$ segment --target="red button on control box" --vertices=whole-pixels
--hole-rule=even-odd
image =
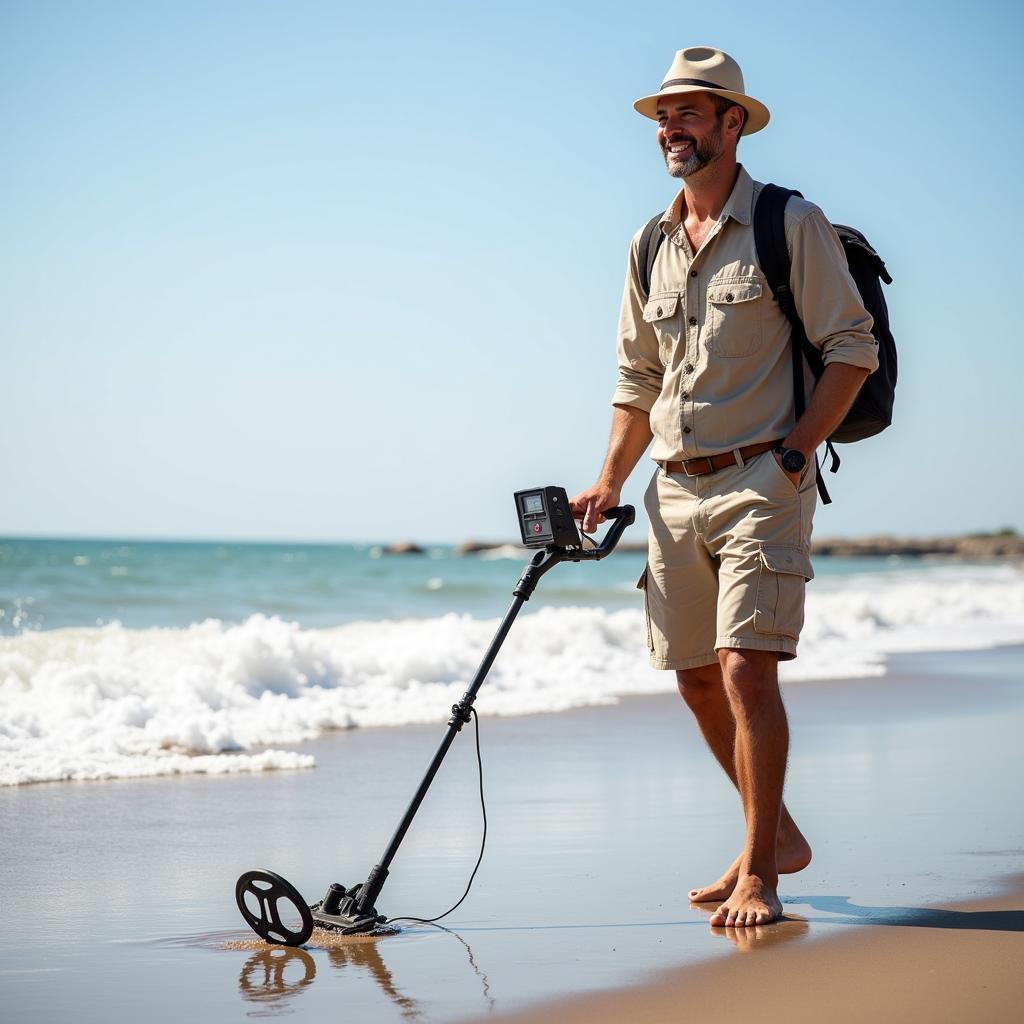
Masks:
[[[535,523],[533,526],[533,530],[536,534],[542,532],[541,524]]]

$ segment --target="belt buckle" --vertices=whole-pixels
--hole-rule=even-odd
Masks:
[[[685,473],[688,477],[695,477],[701,475],[706,475],[715,472],[715,467],[711,456],[705,456],[683,461],[682,465]],[[702,469],[698,471],[691,472],[688,467],[688,463],[700,461],[706,462],[706,469]]]

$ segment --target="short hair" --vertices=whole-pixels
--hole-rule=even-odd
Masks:
[[[728,109],[734,106],[739,107],[743,113],[743,118],[740,130],[740,137],[749,115],[745,108],[734,100],[728,97],[720,95],[709,91],[708,94],[714,106],[717,118],[720,120]]]

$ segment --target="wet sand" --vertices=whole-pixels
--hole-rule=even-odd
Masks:
[[[1019,1020],[1024,992],[1024,875],[1002,896],[931,909],[891,908],[889,914],[854,905],[843,908],[863,918],[855,933],[812,944],[789,944],[782,937],[806,935],[811,926],[795,917],[773,926],[750,929],[715,929],[715,934],[726,936],[743,955],[669,972],[646,985],[557,1002],[533,1011],[497,1017],[507,1024],[569,1024],[633,1020],[656,1024],[663,1022],[784,1021],[788,1024],[883,1022],[1009,1022]]]
[[[8,869],[0,900],[0,1006],[15,1021],[231,1021],[284,1014],[298,1020],[449,1021],[528,1011],[599,992],[601,1014],[592,1004],[544,1010],[540,1020],[580,1013],[610,1019],[681,1019],[726,1018],[720,988],[779,984],[776,1019],[793,1019],[802,998],[818,999],[819,1019],[891,1019],[959,979],[984,1012],[955,1019],[997,1020],[1007,992],[1020,996],[1021,900],[999,888],[1024,865],[1022,650],[897,657],[885,679],[791,684],[786,693],[794,738],[786,799],[816,849],[809,869],[782,882],[787,920],[744,939],[708,928],[708,909],[689,906],[685,892],[714,878],[739,847],[743,832],[738,799],[711,759],[677,696],[644,697],[563,714],[497,720],[487,715],[486,686],[479,702],[489,822],[488,849],[471,895],[441,930],[419,925],[378,941],[312,941],[304,951],[263,948],[242,923],[233,902],[234,879],[247,868],[268,867],[286,876],[312,901],[334,880],[353,885],[377,860],[443,732],[444,709],[436,726],[357,731],[329,736],[301,748],[317,755],[318,769],[247,777],[191,777],[42,785],[0,790],[0,858]],[[476,857],[481,831],[472,738],[464,733],[453,749],[393,867],[378,908],[389,915],[438,913],[459,898]],[[928,916],[927,909],[944,906],[955,916]]]

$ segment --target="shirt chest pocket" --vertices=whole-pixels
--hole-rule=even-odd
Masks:
[[[710,281],[707,292],[707,315],[705,329],[706,344],[709,352],[728,358],[748,356],[757,352],[763,342],[763,307],[762,284],[757,278],[749,276]]]
[[[654,327],[659,343],[659,353],[663,365],[668,365],[672,351],[679,339],[681,318],[677,314],[682,310],[679,293],[672,293],[654,293],[645,305],[643,312],[643,320]]]

